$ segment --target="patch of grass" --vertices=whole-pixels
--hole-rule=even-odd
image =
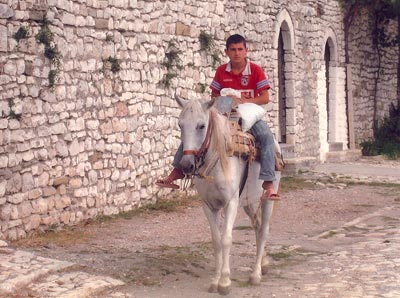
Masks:
[[[383,216],[382,219],[384,222],[392,223],[393,222],[397,222],[400,220],[398,219],[393,217],[387,216]]]
[[[113,57],[109,56],[108,58],[104,59],[103,60],[103,72],[105,72],[105,69],[108,67],[114,74],[119,72],[122,69],[121,64],[121,60],[115,57]]]
[[[200,92],[201,93],[205,93],[207,89],[207,84],[202,83],[198,83],[196,87],[196,91]]]
[[[199,35],[200,48],[203,50],[207,52],[209,52],[214,48],[215,44],[214,38],[211,34],[204,31],[201,31]]]
[[[78,243],[83,243],[89,239],[91,235],[88,231],[84,229],[84,226],[92,224],[101,224],[116,221],[119,219],[124,219],[128,220],[141,214],[146,214],[156,212],[179,212],[182,208],[186,208],[198,204],[198,200],[197,196],[190,196],[188,197],[182,197],[175,200],[161,201],[141,207],[131,211],[113,215],[100,215],[94,219],[90,219],[73,227],[61,227],[55,224],[49,226],[46,231],[36,232],[24,239],[14,241],[13,244],[20,247],[28,247],[47,246],[51,244],[62,246],[72,245]]]
[[[375,206],[376,205],[366,204],[353,204],[354,207],[359,207],[370,208]]]
[[[152,286],[161,283],[162,276],[185,274],[195,277],[200,277],[196,270],[205,270],[205,265],[209,261],[202,252],[195,248],[191,247],[162,245],[158,248],[149,250],[139,259],[137,264],[129,270],[129,272],[118,277],[129,283],[141,284],[148,286]]]
[[[245,245],[246,243],[239,241],[232,241],[232,245],[240,245],[238,246],[242,245]]]
[[[18,30],[13,36],[17,41],[18,42],[23,39],[27,39],[29,36],[29,27],[23,26],[21,26]]]
[[[168,44],[167,48],[165,52],[165,56],[164,60],[162,64],[167,69],[167,73],[165,74],[164,75],[160,83],[166,88],[167,88],[171,87],[172,81],[174,78],[178,77],[178,73],[183,69],[182,61],[180,57],[180,56],[183,52],[179,49],[177,41],[171,40]]]
[[[145,205],[133,210],[113,215],[101,215],[97,217],[94,221],[98,223],[103,223],[113,221],[120,219],[124,219],[129,220],[133,218],[142,214],[147,214],[157,212],[178,212],[182,210],[182,208],[194,207],[198,204],[199,200],[197,196],[189,196],[187,197],[180,197],[176,199],[170,200],[160,200],[153,204]]]
[[[363,228],[355,226],[345,226],[347,227],[343,227],[343,231],[344,230],[347,232],[366,232],[370,230],[367,228]]]
[[[48,26],[48,22],[45,22],[41,28],[36,36],[36,39],[38,43],[42,43],[43,44],[46,46],[50,47],[53,40],[53,34]]]
[[[302,178],[296,177],[283,177],[280,182],[280,191],[282,192],[286,192],[299,190],[306,189],[314,189],[317,187],[314,183]]]
[[[247,288],[252,286],[250,282],[247,280],[241,280],[234,278],[230,279],[235,282],[237,285],[237,287],[242,288]]]
[[[246,226],[242,225],[244,226],[237,226],[232,229],[237,230],[251,230],[252,232],[253,228],[252,226]]]
[[[167,245],[163,245],[158,248],[154,250],[157,252],[161,252],[161,253],[158,257],[159,259],[163,259],[173,261],[171,262],[186,264],[199,261],[200,260],[207,260],[203,253],[199,252],[201,251],[194,250],[190,247],[182,246],[175,246],[177,247]]]
[[[57,46],[54,42],[54,35],[51,31],[49,27],[49,22],[45,19],[36,37],[37,42],[43,44],[45,48],[44,55],[46,57],[50,60],[52,70],[51,68],[48,75],[49,84],[49,88],[53,90],[55,83],[59,77],[61,62],[62,55]]]
[[[77,229],[73,227],[68,227],[61,230],[51,229],[51,228],[47,231],[33,234],[26,238],[18,240],[12,242],[13,245],[20,247],[44,247],[52,245],[55,245],[63,247],[79,243],[84,243],[90,239],[91,234],[83,229]]]
[[[321,238],[326,239],[334,236],[338,234],[337,231],[329,231],[329,232]]]
[[[395,106],[392,102],[389,108],[389,115],[384,118],[382,123],[374,122],[374,138],[372,139],[366,140],[360,143],[361,150],[363,155],[368,156],[372,156],[381,154],[385,155],[390,159],[396,159],[400,158],[400,105]]]
[[[292,256],[292,252],[279,252],[275,253],[270,253],[268,254],[273,260],[278,261],[290,258]]]
[[[22,117],[22,114],[16,113],[14,110],[14,100],[11,98],[9,98],[8,101],[8,105],[10,109],[9,117],[12,119],[16,119],[16,120],[20,121]]]
[[[400,190],[400,184],[387,182],[377,182],[359,181],[351,181],[343,180],[339,180],[336,182],[342,183],[346,183],[350,186],[351,185],[362,185],[371,186],[384,187],[388,187]]]

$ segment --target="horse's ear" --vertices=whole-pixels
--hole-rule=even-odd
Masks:
[[[215,103],[216,102],[216,98],[214,97],[212,97],[211,100],[202,104],[203,109],[206,110],[210,109]]]
[[[175,99],[180,107],[183,108],[185,107],[188,102],[182,98],[180,98],[176,93],[175,95]]]

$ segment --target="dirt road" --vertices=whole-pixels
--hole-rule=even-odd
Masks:
[[[247,282],[250,269],[254,261],[255,249],[254,235],[243,211],[239,212],[234,231],[231,258],[232,289],[228,297],[314,297],[345,297],[349,298],[364,297],[400,297],[400,261],[398,254],[400,247],[400,186],[389,184],[362,184],[339,180],[337,175],[311,174],[305,173],[299,179],[286,178],[284,182],[283,199],[275,207],[268,247],[271,262],[269,271],[259,287],[250,286]],[[106,218],[62,232],[51,233],[39,238],[12,243],[10,248],[28,251],[40,256],[75,263],[63,273],[78,271],[93,275],[108,276],[124,282],[124,285],[109,287],[83,297],[101,298],[196,297],[219,297],[207,292],[213,269],[213,258],[208,225],[198,200],[193,198],[158,205],[159,210],[149,210],[136,214],[127,214],[114,219]],[[54,297],[39,287],[28,286],[13,293],[13,297]]]

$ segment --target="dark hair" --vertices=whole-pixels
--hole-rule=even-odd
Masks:
[[[226,42],[226,49],[228,49],[231,44],[234,44],[243,43],[246,48],[246,39],[242,36],[238,34],[234,34],[229,37]]]

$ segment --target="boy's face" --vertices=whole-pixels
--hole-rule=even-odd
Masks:
[[[248,50],[245,46],[244,43],[235,43],[229,45],[228,49],[225,49],[225,53],[229,58],[231,62],[236,63],[241,62],[246,60]]]

